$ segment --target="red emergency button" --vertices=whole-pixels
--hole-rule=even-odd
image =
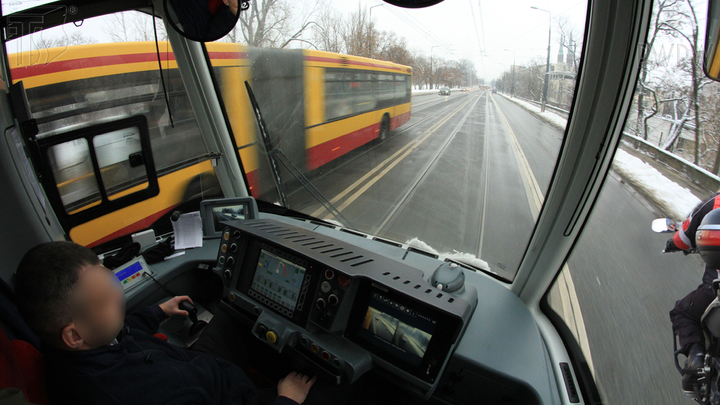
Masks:
[[[347,287],[350,283],[350,279],[347,277],[343,275],[338,275],[338,279],[337,280],[340,287]]]

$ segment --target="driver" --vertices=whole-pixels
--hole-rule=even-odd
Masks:
[[[151,306],[126,316],[123,289],[114,274],[102,265],[92,250],[70,242],[50,242],[36,246],[27,252],[18,266],[15,284],[16,304],[26,322],[41,339],[43,346],[47,392],[51,403],[100,404],[185,404],[189,403],[256,404],[262,401],[253,383],[238,365],[213,355],[176,347],[154,336],[162,320],[170,316],[188,314],[177,306],[181,301],[192,301],[186,296],[175,297],[159,305]],[[293,372],[278,382],[277,391],[267,402],[277,405],[294,405],[303,403],[315,379]]]
[[[705,310],[716,297],[712,287],[713,280],[720,278],[720,266],[704,253],[701,246],[701,254],[706,263],[705,271],[702,278],[702,283],[693,291],[683,298],[677,301],[674,308],[670,312],[670,318],[675,332],[679,338],[680,350],[687,358],[685,369],[690,370],[695,370],[703,366],[705,352],[704,337],[701,322],[701,318]],[[703,226],[707,226],[713,223],[720,225],[720,197],[720,193],[716,193],[698,205],[683,223],[681,227],[666,244],[665,252],[683,251],[686,255],[698,248],[697,238],[702,232]],[[682,379],[682,389],[689,394],[694,393],[694,387],[697,382],[697,377],[692,373],[684,373]]]

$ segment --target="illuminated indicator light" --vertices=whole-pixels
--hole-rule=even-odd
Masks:
[[[266,338],[268,342],[272,344],[276,343],[277,339],[277,336],[275,332],[273,331],[267,331],[265,335]]]
[[[341,148],[339,147],[337,147],[331,150],[333,152]]]
[[[319,351],[319,347],[315,344],[312,344],[310,348],[313,353],[317,353]]]

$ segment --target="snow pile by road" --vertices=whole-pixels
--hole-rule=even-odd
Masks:
[[[621,149],[617,149],[613,163],[613,168],[622,176],[637,190],[646,196],[666,214],[676,219],[684,219],[700,201],[692,192],[669,179],[650,165]],[[566,119],[548,111],[540,114],[540,108],[530,103],[502,95],[507,99],[536,114],[564,130],[567,125]]]
[[[434,90],[412,90],[412,95],[417,95],[432,94],[436,94],[440,91],[436,89],[432,89]]]
[[[443,257],[458,262],[467,264],[476,268],[488,271],[491,271],[489,264],[485,261],[476,257],[475,255],[456,251],[445,253],[441,253],[425,242],[416,237],[404,242],[409,247],[411,247]]]
[[[567,125],[567,120],[564,118],[548,110],[541,112],[541,108],[531,103],[515,98],[511,98],[502,94],[500,95],[520,105],[524,108],[540,116],[547,121],[553,125],[558,127],[564,131]]]
[[[622,149],[617,149],[613,163],[615,170],[630,182],[632,183],[635,188],[647,195],[651,196],[655,203],[659,205],[662,210],[676,219],[684,219],[701,201],[687,189],[670,180],[661,174],[658,170],[636,157],[631,155]]]

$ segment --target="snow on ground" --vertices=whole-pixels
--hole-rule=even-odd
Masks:
[[[642,193],[659,206],[662,211],[676,219],[684,219],[700,201],[692,192],[666,177],[655,168],[623,150],[618,147],[613,163],[613,168],[631,184],[634,188]],[[540,116],[560,128],[565,129],[568,120],[549,111],[540,114],[540,107],[524,101],[502,95],[503,97]]]
[[[684,219],[701,201],[687,189],[670,180],[664,176],[655,168],[636,157],[621,149],[617,149],[613,163],[615,170],[628,181],[637,189],[643,193],[651,195],[654,201],[660,205],[663,210],[676,219]]]
[[[467,264],[486,271],[491,271],[490,267],[486,261],[478,258],[474,254],[460,252],[456,251],[444,253],[439,252],[431,246],[416,237],[415,237],[405,242],[408,247],[411,247],[443,257],[458,262]]]
[[[437,89],[433,89],[435,90],[412,90],[412,94],[413,96],[417,95],[432,94],[436,94],[440,91]]]
[[[516,103],[520,105],[524,108],[540,116],[547,121],[552,124],[560,128],[564,131],[567,125],[567,121],[565,118],[558,115],[548,110],[544,112],[540,112],[541,108],[531,103],[515,98],[511,98],[503,94],[497,93],[499,94],[507,99]]]

